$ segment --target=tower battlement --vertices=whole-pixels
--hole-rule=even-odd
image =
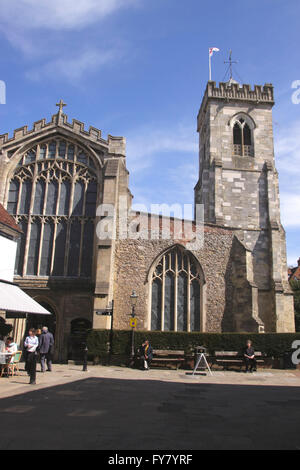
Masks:
[[[209,81],[207,84],[206,90],[203,98],[201,107],[199,112],[198,121],[200,117],[202,117],[204,109],[206,108],[207,101],[211,99],[224,100],[228,102],[232,101],[237,102],[243,101],[250,102],[257,104],[263,103],[267,103],[273,106],[275,104],[274,97],[274,89],[272,84],[265,84],[264,86],[258,85],[254,85],[253,90],[250,84],[244,84],[242,85],[236,82],[220,82],[218,87],[215,81]]]

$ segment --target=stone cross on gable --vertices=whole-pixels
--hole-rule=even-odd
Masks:
[[[63,100],[60,100],[59,103],[58,103],[55,105],[59,107],[59,114],[62,114],[63,110],[64,107],[68,105],[66,104],[65,104]]]

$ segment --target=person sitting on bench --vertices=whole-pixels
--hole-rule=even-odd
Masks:
[[[143,362],[143,369],[145,370],[149,370],[149,365],[150,365],[153,358],[153,350],[149,342],[149,340],[145,340],[141,347],[140,352],[141,350],[141,358]]]
[[[257,366],[255,356],[255,352],[252,345],[252,341],[250,340],[247,341],[247,346],[244,353],[244,358],[246,366],[246,373],[250,372],[251,373],[257,370]],[[250,366],[250,371],[249,369]]]

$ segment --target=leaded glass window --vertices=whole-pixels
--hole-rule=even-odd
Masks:
[[[17,256],[15,268],[15,274],[22,276],[26,275],[35,276],[54,276],[91,277],[93,256],[96,206],[99,188],[98,178],[96,172],[96,164],[90,154],[78,145],[63,139],[52,139],[48,142],[42,142],[31,149],[21,156],[11,180],[7,196],[7,210],[21,226],[23,233],[18,242]]]
[[[233,151],[234,155],[245,156],[253,156],[253,141],[251,128],[245,120],[241,118],[234,123],[233,130]]]
[[[152,275],[151,294],[151,330],[176,331],[200,331],[201,327],[201,302],[204,280],[202,270],[199,263],[193,255],[182,247],[177,246],[164,254],[156,266]]]

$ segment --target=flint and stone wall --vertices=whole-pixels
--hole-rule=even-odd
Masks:
[[[177,242],[173,240],[121,240],[116,243],[115,259],[114,292],[114,328],[119,329],[129,329],[129,320],[131,312],[130,295],[134,289],[139,296],[136,311],[139,329],[147,330],[151,321],[150,305],[151,303],[149,274],[154,264],[159,261],[160,255],[177,244],[186,247],[188,241],[181,240]],[[191,250],[201,265],[205,279],[205,296],[206,300],[204,311],[200,313],[205,316],[205,332],[211,332],[232,331],[235,323],[235,314],[233,310],[233,292],[234,276],[232,268],[232,255],[234,234],[229,230],[206,226],[204,230],[204,246],[198,251]],[[251,320],[251,313],[248,319]]]

